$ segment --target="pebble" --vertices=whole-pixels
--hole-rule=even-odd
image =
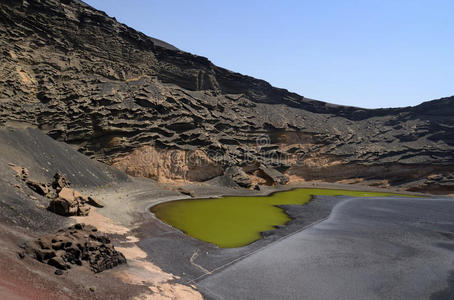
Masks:
[[[58,268],[55,272],[55,275],[63,275],[63,271],[59,269]]]

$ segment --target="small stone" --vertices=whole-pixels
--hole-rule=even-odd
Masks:
[[[88,204],[95,207],[99,208],[103,208],[104,207],[104,203],[101,200],[92,198],[93,197],[88,197],[88,199],[87,204]]]
[[[189,196],[193,198],[195,197],[195,195],[194,191],[190,191],[183,188],[178,188],[178,191],[182,194]]]
[[[56,270],[55,271],[55,275],[59,275],[59,276],[64,274],[64,272],[62,270],[58,269]]]

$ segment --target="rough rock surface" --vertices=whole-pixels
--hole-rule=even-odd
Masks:
[[[453,193],[454,189],[454,172],[450,173],[440,174],[432,174],[412,184],[409,189],[410,191],[421,192],[428,192],[434,194],[444,194]]]
[[[49,204],[48,209],[50,211],[63,216],[88,216],[90,209],[86,204],[97,207],[102,207],[104,206],[102,202],[91,197],[87,197],[73,189],[69,188],[70,182],[61,174],[57,172],[54,176],[53,181],[49,184],[39,182],[29,179],[29,173],[28,169],[19,167],[13,164],[11,166],[17,173],[17,177],[24,181],[29,188],[40,195],[52,199]]]
[[[248,188],[252,186],[252,182],[249,177],[243,170],[243,169],[237,166],[226,168],[225,175],[230,177],[235,183],[242,187]]]
[[[368,179],[387,180],[393,185],[421,179],[433,173],[448,174],[454,170],[454,97],[435,100],[413,107],[374,110],[334,105],[309,99],[283,89],[275,88],[266,82],[215,66],[208,59],[184,52],[132,29],[79,1],[74,0],[56,1],[9,0],[0,2],[0,124],[27,123],[35,125],[54,138],[72,144],[85,154],[123,169],[132,174],[158,178],[206,180],[222,174],[224,168],[252,161],[307,180],[318,179],[329,181],[359,177]],[[175,149],[181,153],[154,165],[142,151],[148,147],[160,154]],[[193,161],[189,159],[194,151],[203,151],[207,159]],[[209,168],[196,165],[203,160]]]
[[[21,247],[25,250],[18,254],[22,257],[28,255],[43,263],[53,266],[58,269],[63,270],[71,269],[74,265],[81,266],[86,266],[96,273],[112,268],[118,265],[126,263],[126,259],[123,254],[115,250],[108,237],[101,233],[93,226],[82,224],[76,224],[64,230],[60,230],[56,233],[46,235],[34,241],[26,243]]]
[[[289,180],[288,176],[285,175],[274,169],[266,167],[267,166],[261,165],[260,165],[258,169],[259,173],[261,176],[260,177],[264,178],[269,181],[270,181],[271,185],[282,184],[282,185],[287,184]]]

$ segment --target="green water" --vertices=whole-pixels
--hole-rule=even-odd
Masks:
[[[395,196],[399,194],[338,190],[305,188],[275,193],[269,196],[259,196],[226,197],[215,199],[196,199],[173,201],[160,204],[152,208],[152,212],[160,219],[168,224],[181,230],[192,237],[215,244],[222,248],[230,248],[244,246],[261,238],[260,232],[275,229],[274,225],[285,225],[290,219],[286,212],[274,205],[297,204],[305,204],[315,195],[339,195],[363,197],[388,196]]]

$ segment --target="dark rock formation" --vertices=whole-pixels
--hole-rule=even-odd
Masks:
[[[28,187],[40,195],[51,199],[47,210],[63,216],[88,216],[90,209],[86,204],[100,208],[104,206],[102,202],[91,197],[87,197],[73,189],[69,188],[70,182],[63,175],[58,172],[55,174],[52,182],[48,184],[39,182],[29,179],[29,173],[27,169],[18,167],[13,165],[12,167],[17,171],[17,175],[21,180],[25,182]]]
[[[179,192],[184,195],[190,196],[191,197],[195,197],[195,195],[194,191],[192,191],[182,188],[178,188],[178,192]]]
[[[71,184],[63,175],[58,172],[54,175],[54,179],[52,183],[51,182],[51,187],[54,189],[59,193],[63,188],[66,188],[70,186]]]
[[[33,181],[34,180],[27,180],[26,182],[27,186],[37,193],[43,196],[45,196],[49,193],[49,189],[46,184],[41,183]]]
[[[440,174],[432,174],[422,179],[411,184],[412,185],[408,188],[410,191],[421,192],[429,192],[433,194],[444,194],[453,193],[454,189],[454,172],[450,173]]]
[[[52,199],[48,206],[48,210],[57,214],[64,216],[88,216],[90,209],[86,204],[88,200],[73,190],[68,188],[63,188],[55,199]]]
[[[248,188],[251,187],[252,183],[249,177],[240,167],[237,166],[226,168],[225,175],[230,177],[235,183],[242,187]]]
[[[214,65],[208,59],[181,51],[172,46],[136,31],[79,1],[28,0],[11,0],[0,3],[0,124],[34,124],[53,138],[72,144],[85,154],[104,162],[133,161],[128,159],[133,151],[151,147],[157,151],[176,150],[186,152],[197,150],[204,151],[207,156],[205,162],[210,168],[195,166],[195,173],[184,170],[192,163],[177,156],[166,160],[166,165],[152,164],[149,157],[141,156],[131,164],[115,164],[123,169],[139,175],[146,166],[154,166],[155,170],[164,169],[167,177],[186,172],[189,180],[206,180],[219,175],[223,170],[214,166],[214,162],[225,167],[241,165],[246,161],[262,164],[267,168],[306,179],[334,181],[346,178],[358,178],[387,180],[392,184],[418,180],[434,173],[448,174],[454,170],[454,97],[430,101],[414,107],[387,109],[366,109],[334,105],[306,98],[282,89],[276,88],[264,81],[232,72]],[[153,176],[160,172],[147,170],[146,174]],[[210,170],[209,177],[200,175]]]
[[[258,167],[259,173],[260,173],[262,178],[264,178],[273,185],[279,184],[283,185],[287,184],[289,180],[288,176],[285,175],[274,169],[268,168],[262,165]]]
[[[116,251],[109,238],[101,233],[93,226],[82,224],[76,224],[65,230],[60,230],[54,234],[48,234],[34,241],[26,243],[21,247],[25,250],[20,253],[20,257],[24,257],[28,255],[39,261],[50,265],[60,270],[70,270],[74,265],[81,266],[85,266],[96,273],[112,268],[118,265],[126,263],[126,259],[122,253]],[[61,276],[61,272],[55,273]]]
[[[103,208],[104,207],[104,203],[101,200],[92,198],[93,197],[88,197],[88,199],[87,204],[88,204],[95,207],[99,208]]]

